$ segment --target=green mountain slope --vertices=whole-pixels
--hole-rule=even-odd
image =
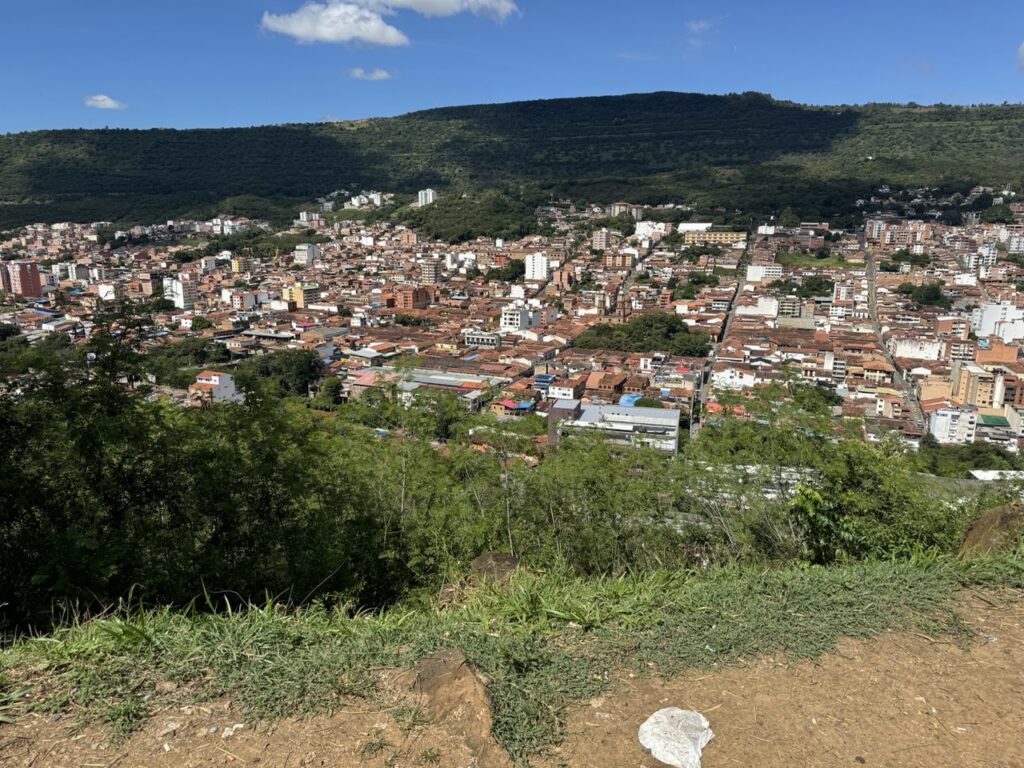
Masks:
[[[829,215],[843,210],[879,182],[924,185],[1019,181],[1024,175],[1024,106],[930,107],[883,105],[860,107],[805,107],[757,94],[713,96],[671,92],[434,109],[398,117],[352,122],[208,130],[88,130],[46,131],[0,136],[0,227],[35,221],[84,220],[155,221],[169,216],[225,210],[272,216],[337,188],[368,187],[407,193],[429,185],[444,189],[505,188],[517,194],[554,193],[601,201],[624,198],[651,204],[672,199],[761,213],[789,204],[805,215]]]

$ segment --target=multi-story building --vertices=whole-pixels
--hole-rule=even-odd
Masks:
[[[689,231],[683,233],[683,244],[689,246],[696,245],[713,246],[728,246],[740,242],[745,242],[747,238],[747,233],[731,231],[712,231]]]
[[[548,279],[550,265],[550,261],[546,253],[532,253],[527,256],[525,260],[526,271],[525,276],[525,280],[533,282],[542,282]]]
[[[431,300],[431,290],[425,287],[419,287],[406,285],[398,287],[395,291],[395,308],[398,310],[413,310],[424,309],[430,306]]]
[[[37,263],[28,261],[12,261],[5,265],[2,271],[6,274],[3,282],[4,290],[16,296],[31,297],[38,297],[42,295],[42,283]]]
[[[1003,387],[1003,379],[1002,374],[977,365],[957,361],[952,364],[951,370],[952,386],[952,398],[961,404],[985,408],[989,408],[1003,403],[1004,392]]]
[[[473,328],[466,328],[461,331],[463,343],[468,346],[486,348],[499,348],[501,345],[501,336],[499,333],[491,332]]]
[[[948,407],[933,412],[929,418],[929,431],[940,444],[960,444],[973,443],[976,437],[978,421],[978,415],[976,411],[954,407]]]
[[[305,283],[298,282],[285,287],[282,292],[282,297],[285,301],[294,303],[299,308],[306,308],[319,301],[321,290],[319,284],[313,283]]]
[[[776,264],[769,264],[767,265],[751,265],[747,267],[746,276],[747,282],[771,282],[777,280],[781,280],[783,276],[783,266]]]
[[[611,217],[616,217],[624,214],[628,214],[639,221],[643,216],[644,207],[625,202],[616,202],[611,205],[609,210]]]
[[[418,203],[419,207],[424,207],[433,204],[437,199],[437,194],[434,189],[427,188],[429,189],[421,190],[418,194]]]
[[[624,447],[633,446],[651,447],[674,456],[678,450],[681,410],[608,405],[582,404],[580,400],[558,400],[548,411],[549,442],[554,445],[560,437],[573,434],[599,434],[610,444]]]
[[[435,285],[439,283],[441,273],[439,260],[431,258],[420,263],[420,282],[425,285]]]
[[[197,296],[196,284],[188,273],[183,273],[177,278],[168,277],[163,279],[163,290],[164,298],[172,302],[176,308],[188,311],[194,309]]]
[[[298,265],[312,267],[319,263],[322,256],[322,250],[318,245],[314,244],[305,243],[297,245],[293,253],[293,262]]]
[[[541,326],[554,320],[557,315],[556,311],[551,308],[542,306],[539,301],[533,300],[529,302],[521,300],[516,300],[502,309],[500,321],[500,328],[503,333],[513,333]]]
[[[602,257],[602,266],[606,269],[620,270],[621,269],[630,269],[636,264],[636,258],[635,254],[628,252],[606,252]]]

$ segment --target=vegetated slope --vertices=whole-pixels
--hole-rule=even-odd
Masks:
[[[864,107],[805,107],[754,93],[724,96],[660,93],[443,108],[391,118],[350,122],[209,130],[93,130],[47,131],[0,136],[0,226],[68,218],[152,221],[166,216],[222,210],[282,217],[288,208],[340,187],[371,187],[407,193],[428,186],[457,190],[502,187],[520,194],[555,193],[602,201],[623,198],[650,203],[679,200],[763,213],[789,203],[808,216],[840,213],[879,182],[924,184],[1019,181],[1024,172],[1024,106],[998,106],[978,108],[875,105]]]

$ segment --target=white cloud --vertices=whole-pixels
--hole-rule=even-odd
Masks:
[[[400,30],[384,21],[379,12],[353,3],[331,0],[327,3],[310,2],[291,14],[278,15],[265,12],[261,23],[264,29],[290,36],[302,42],[321,42],[340,43],[359,41],[377,45],[394,46],[408,45],[409,40]]]
[[[385,16],[391,16],[401,9],[413,11],[427,17],[450,16],[465,12],[490,17],[500,22],[519,11],[516,0],[326,0],[322,2],[311,0],[296,11],[286,14],[263,13],[262,24],[264,29],[290,36],[302,42],[346,43],[356,41],[377,45],[394,46],[408,45],[409,39],[403,32],[385,20]]]
[[[687,28],[691,35],[701,35],[710,31],[713,27],[713,22],[709,20],[705,20],[693,20],[687,23]]]
[[[389,71],[382,69],[365,70],[364,68],[358,67],[350,70],[350,75],[353,79],[369,81],[381,81],[391,79],[392,75]]]
[[[1022,43],[1018,49],[1017,56],[1018,54],[1018,69],[1024,73],[1024,43]]]
[[[122,110],[127,108],[126,104],[103,94],[99,94],[86,97],[82,100],[86,106],[91,108],[107,110]]]

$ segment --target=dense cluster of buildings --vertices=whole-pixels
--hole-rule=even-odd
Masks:
[[[454,393],[469,409],[489,409],[503,419],[539,413],[549,418],[549,440],[590,429],[612,440],[675,452],[682,426],[716,419],[724,394],[742,395],[770,382],[795,379],[823,386],[838,395],[836,417],[857,418],[869,440],[893,431],[912,444],[928,433],[942,443],[989,441],[1014,452],[1024,429],[1024,371],[1018,356],[1024,333],[1024,301],[1017,289],[1024,249],[1024,207],[1014,207],[1017,222],[992,224],[973,219],[958,226],[893,216],[870,218],[862,231],[833,231],[826,223],[768,224],[751,234],[695,221],[671,206],[653,213],[628,203],[580,208],[565,202],[537,210],[549,234],[512,241],[481,239],[455,246],[426,239],[408,228],[387,223],[369,224],[333,214],[333,198],[319,210],[300,212],[291,230],[274,235],[264,223],[224,215],[206,222],[178,221],[113,233],[106,224],[33,225],[1,243],[4,305],[0,322],[15,323],[30,341],[52,332],[66,332],[77,344],[90,335],[92,314],[104,303],[124,299],[157,303],[153,347],[200,335],[226,348],[232,362],[283,348],[312,350],[343,399],[361,397],[370,388],[391,384],[406,397],[423,388]],[[709,357],[682,357],[662,348],[632,352],[577,348],[574,341],[595,324],[618,324],[652,313],[669,313],[711,341]],[[222,371],[204,371],[184,396],[189,403],[238,400],[228,364]],[[215,237],[262,229],[262,249],[217,250]],[[348,197],[347,208],[378,207],[392,196],[370,191]],[[624,213],[636,218],[634,229],[615,229]],[[417,204],[432,205],[437,193],[424,189]],[[511,283],[501,279],[513,262],[522,262]]]

